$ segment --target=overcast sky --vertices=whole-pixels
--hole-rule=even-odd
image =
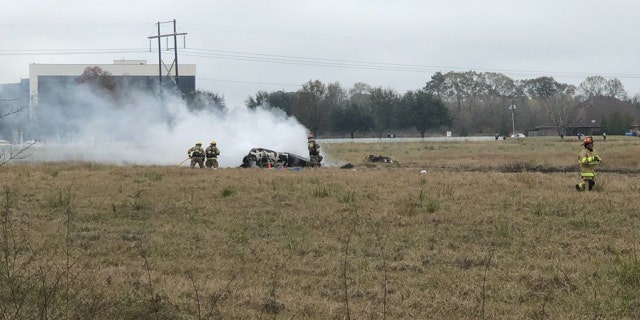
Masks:
[[[454,71],[500,72],[514,79],[528,79],[550,75],[558,81],[577,85],[590,75],[621,79],[630,96],[640,92],[640,4],[635,0],[488,0],[483,1],[465,0],[430,1],[426,0],[327,0],[321,1],[299,0],[252,1],[232,0],[135,1],[21,0],[3,6],[0,24],[0,83],[14,83],[28,76],[29,63],[60,63],[107,64],[119,59],[143,59],[150,63],[157,63],[156,43],[147,38],[157,34],[157,22],[176,20],[179,33],[188,33],[178,45],[179,63],[195,64],[197,69],[196,85],[198,89],[212,91],[224,96],[230,107],[243,105],[247,97],[259,91],[296,91],[305,82],[317,79],[325,83],[338,82],[347,89],[357,82],[394,89],[401,93],[423,87],[434,73]],[[162,24],[164,33],[172,33],[171,24]],[[173,61],[169,52],[163,60]]]

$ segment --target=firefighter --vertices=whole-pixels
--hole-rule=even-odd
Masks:
[[[206,160],[205,164],[207,168],[211,168],[216,169],[218,168],[218,163],[217,158],[220,153],[219,148],[218,150],[216,141],[211,141],[209,146],[205,149]]]
[[[199,167],[200,168],[204,168],[204,165],[205,151],[202,147],[202,143],[200,142],[196,142],[195,146],[190,148],[187,152],[190,159],[191,159],[190,168],[194,168],[197,163]]]
[[[596,174],[594,168],[594,167],[600,163],[601,159],[593,149],[593,137],[585,137],[583,143],[584,149],[580,153],[578,158],[578,162],[580,166],[580,171],[581,177],[583,181],[575,185],[577,191],[583,191],[588,188],[589,191],[591,191],[596,183],[595,178]]]
[[[308,133],[307,137],[308,139],[308,147],[310,162],[310,166],[312,167],[316,167],[320,166],[320,155],[319,153],[320,145],[316,142],[312,133]]]

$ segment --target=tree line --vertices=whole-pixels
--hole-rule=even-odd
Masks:
[[[245,100],[246,107],[252,109],[262,106],[280,109],[290,116],[294,117],[316,135],[381,136],[394,131],[414,132],[423,137],[428,134],[440,135],[445,131],[451,131],[460,136],[484,134],[508,135],[512,130],[512,124],[517,120],[519,131],[527,131],[541,125],[554,127],[560,135],[585,120],[585,111],[580,103],[595,97],[608,97],[630,102],[640,107],[639,96],[629,99],[621,81],[615,78],[609,79],[597,75],[588,77],[577,86],[559,82],[552,77],[545,76],[532,79],[514,80],[500,73],[467,71],[463,72],[435,72],[422,88],[401,93],[391,88],[374,87],[362,82],[356,83],[349,89],[342,87],[339,82],[325,83],[319,80],[311,80],[303,84],[299,90],[290,92],[280,91],[260,91]],[[117,100],[122,98],[128,88],[119,88],[111,74],[96,67],[88,67],[81,76],[77,78],[76,83],[85,84]],[[191,111],[209,110],[226,110],[224,96],[203,89],[182,95]],[[611,134],[621,134],[628,130],[632,122],[637,120],[627,114],[610,113],[599,119],[601,129]]]
[[[386,131],[395,129],[414,128],[422,135],[431,130],[435,130],[452,125],[452,118],[443,101],[425,90],[408,91],[402,96],[392,89],[384,88],[375,88],[363,83],[357,83],[348,91],[342,88],[338,82],[325,84],[318,80],[314,80],[303,84],[301,89],[296,92],[285,92],[281,91],[271,92],[262,91],[247,100],[247,107],[254,109],[261,105],[282,109],[288,115],[293,116],[315,134],[331,132],[348,133],[352,138],[358,133],[374,132],[378,136],[382,136]]]
[[[363,82],[355,83],[351,89],[343,88],[339,82],[325,83],[319,80],[310,80],[295,92],[275,91],[259,91],[245,101],[246,107],[253,109],[262,106],[280,109],[290,116],[294,117],[315,134],[347,134],[351,137],[375,135],[379,138],[392,131],[415,132],[424,137],[427,133],[441,134],[446,130],[461,136],[481,134],[492,134],[508,135],[512,130],[516,115],[519,129],[527,131],[541,125],[554,127],[560,135],[585,120],[584,101],[597,97],[608,97],[630,102],[640,107],[638,95],[631,100],[620,80],[615,78],[609,79],[597,75],[588,77],[577,86],[556,81],[553,77],[544,76],[532,79],[514,80],[500,73],[467,71],[445,73],[437,72],[420,88],[400,94],[392,88],[373,87]],[[211,109],[226,110],[224,96],[203,89],[183,95],[190,110],[195,111]],[[118,97],[118,89],[109,73],[94,67],[90,67],[77,79],[77,83],[85,83]],[[635,119],[627,114],[610,113],[599,119],[601,129],[612,134],[623,134]]]
[[[559,82],[552,77],[540,77],[532,79],[514,80],[500,73],[467,71],[461,72],[435,73],[423,87],[400,94],[392,88],[373,87],[363,83],[356,83],[348,91],[337,82],[325,84],[319,80],[310,80],[295,92],[275,91],[260,91],[246,100],[246,107],[254,109],[261,105],[280,109],[295,118],[317,135],[325,133],[356,135],[372,135],[382,137],[386,132],[395,130],[404,131],[414,130],[423,137],[428,133],[441,134],[444,130],[453,131],[458,135],[491,134],[497,133],[505,135],[512,131],[512,116],[517,117],[518,127],[524,131],[543,125],[551,126],[561,133],[585,120],[585,112],[581,106],[582,102],[595,97],[610,97],[640,105],[637,96],[631,101],[619,79],[606,79],[601,76],[590,76],[577,86]],[[610,134],[619,134],[627,130],[633,119],[627,115],[611,115],[609,119],[603,119],[602,125],[611,127]]]

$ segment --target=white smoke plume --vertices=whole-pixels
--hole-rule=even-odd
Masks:
[[[186,102],[177,96],[170,95],[162,98],[146,93],[128,94],[126,99],[103,98],[87,90],[75,90],[72,99],[65,97],[65,101],[71,100],[74,104],[55,107],[40,105],[35,111],[38,115],[36,138],[41,141],[28,159],[32,161],[88,161],[109,164],[134,165],[176,165],[187,158],[187,150],[200,141],[205,149],[213,139],[221,152],[218,160],[220,167],[238,167],[251,148],[258,147],[292,153],[307,157],[306,142],[307,129],[292,117],[288,117],[281,110],[261,107],[255,110],[239,107],[223,111],[216,109],[194,112],[188,110]],[[188,160],[182,165],[187,166]]]

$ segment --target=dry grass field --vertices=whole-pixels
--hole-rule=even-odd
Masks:
[[[225,168],[214,171],[156,166],[115,166],[91,163],[17,163],[0,166],[0,319],[636,319],[640,318],[640,259],[636,249],[640,244],[640,143],[637,138],[611,137],[605,142],[597,138],[595,146],[604,161],[599,169],[599,181],[595,191],[578,193],[573,186],[579,181],[576,160],[581,147],[577,139],[540,138],[479,142],[432,142],[351,144],[326,144],[321,147],[327,160],[355,164],[355,169],[326,168],[293,170]],[[390,156],[398,164],[366,164],[361,161],[368,154]]]

